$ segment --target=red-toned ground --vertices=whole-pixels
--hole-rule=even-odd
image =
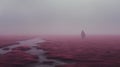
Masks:
[[[0,57],[0,67],[22,67],[28,64],[32,63],[36,63],[38,60],[38,56],[34,55],[32,55],[28,53],[24,52],[27,50],[30,50],[30,47],[26,46],[19,46],[21,47],[17,47],[15,48],[11,51],[4,54],[1,54]],[[22,41],[33,38],[32,36],[0,36],[0,49],[4,48],[3,49],[3,50],[7,50],[6,51],[10,49],[11,48],[5,47],[7,46],[11,46],[15,44],[18,44],[19,45],[18,41],[20,41],[24,40]]]
[[[11,45],[16,44],[18,44],[18,42],[16,41],[25,40],[33,37],[31,36],[0,36],[0,48]]]
[[[20,46],[15,48],[11,49],[13,50],[16,50],[27,51],[31,49],[29,46]]]
[[[81,41],[80,36],[61,36],[57,37],[55,36],[51,36],[49,37],[45,37],[45,39],[49,42],[47,42],[40,44],[41,48],[49,52],[47,53],[48,57],[47,58],[51,59],[55,58],[53,59],[58,59],[64,61],[69,64],[56,66],[57,67],[120,67],[120,36],[90,36],[85,39],[86,40],[82,40]]]
[[[32,63],[36,63],[38,61],[38,57],[37,56],[26,53],[23,51],[18,50],[14,50],[12,51],[7,53],[1,56],[0,57],[0,67],[22,67],[28,64]]]

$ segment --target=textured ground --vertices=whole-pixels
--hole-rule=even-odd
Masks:
[[[2,46],[0,49],[0,67],[26,67],[27,64],[27,67],[120,67],[120,36],[90,36],[83,40],[81,40],[80,36],[49,36],[43,37],[45,36],[41,37],[46,41],[44,42],[41,41],[43,40],[39,39],[39,37],[34,39],[30,39],[26,40],[26,38],[16,38],[16,37],[12,39],[11,37],[7,37],[6,40],[3,39],[5,39],[4,37],[2,38],[0,42],[6,43],[4,44],[0,44]],[[18,44],[14,44],[17,40]],[[36,64],[31,64],[31,63],[35,63]],[[13,43],[13,44],[11,43],[12,41]],[[3,40],[5,41],[1,41]],[[10,42],[7,42],[8,41]]]
[[[63,65],[59,65],[55,67],[120,67],[120,36],[89,36],[91,37],[84,39],[86,40],[81,40],[79,36],[67,36],[67,37],[65,36],[61,37],[63,36],[57,37],[51,36],[49,37],[45,37],[47,38],[45,39],[49,41],[41,44],[42,49],[47,50],[45,51],[49,51],[45,54],[47,54],[47,58],[49,59],[53,58],[51,59],[58,59],[63,61],[67,63],[68,64]]]
[[[24,40],[32,38],[32,36],[0,36],[0,48],[7,46],[9,46],[14,44],[18,44],[18,42],[16,41]]]
[[[31,38],[33,37],[23,36],[0,36],[0,67],[22,67],[28,64],[32,63],[36,63],[38,60],[38,56],[29,54],[29,53],[24,52],[28,50],[31,49],[27,46],[16,47],[12,49],[9,47],[16,45],[14,46],[19,45],[19,42],[17,41],[23,41]]]
[[[51,59],[47,59],[45,53],[47,52],[42,49],[41,48],[41,47],[36,45],[38,45],[39,42],[39,44],[43,42],[44,42],[46,41],[40,38],[36,38],[36,37],[34,38],[29,39],[25,40],[16,41],[19,43],[17,44],[13,44],[6,46],[5,46],[1,48],[0,49],[0,55],[1,53],[0,58],[0,67],[56,67],[54,66],[59,65],[64,64],[64,63],[58,60]]]

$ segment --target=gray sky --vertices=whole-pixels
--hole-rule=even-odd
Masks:
[[[119,28],[120,30],[120,1],[118,0],[0,0],[0,34],[80,34],[80,33],[83,28],[88,34],[120,34]]]

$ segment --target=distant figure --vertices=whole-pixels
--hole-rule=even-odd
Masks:
[[[81,38],[84,39],[85,39],[86,35],[83,29],[81,32]]]

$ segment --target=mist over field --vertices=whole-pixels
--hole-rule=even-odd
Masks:
[[[0,0],[0,67],[120,67],[120,13],[120,0]]]
[[[80,34],[81,30],[83,29],[85,30],[87,34],[105,34],[109,35],[110,34],[115,35],[119,35],[120,33],[119,29],[120,27],[120,18],[119,20],[120,14],[120,1],[118,0],[0,0],[0,34],[6,34],[4,35],[10,34],[14,35],[15,34]]]

